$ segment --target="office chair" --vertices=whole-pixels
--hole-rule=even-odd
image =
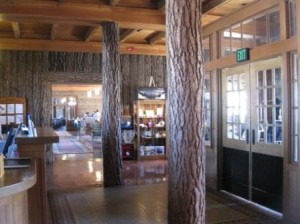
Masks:
[[[10,127],[8,133],[8,134],[5,145],[4,146],[2,153],[5,156],[3,157],[7,157],[9,153],[9,148],[12,144],[14,142],[15,132],[14,128],[12,127]]]

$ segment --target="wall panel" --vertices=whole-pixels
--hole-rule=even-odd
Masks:
[[[25,97],[27,100],[28,113],[32,114],[32,117],[36,125],[42,126],[50,124],[51,116],[51,83],[91,83],[93,84],[102,82],[102,59],[101,54],[83,53],[46,52],[16,51],[5,51],[0,51],[0,97],[14,96],[17,97]],[[125,55],[121,55],[121,59],[122,77],[123,81],[122,88],[122,104],[127,105],[132,109],[132,102],[136,97],[136,92],[137,86],[144,86],[149,84],[150,77],[153,76],[157,85],[165,87],[166,83],[166,61],[164,56]]]

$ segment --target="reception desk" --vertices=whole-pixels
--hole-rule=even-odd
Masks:
[[[28,168],[15,168],[5,169],[4,175],[0,179],[0,223],[11,224],[17,223],[20,224],[26,224],[30,223],[28,217],[28,198],[27,193],[30,188],[36,184],[36,169],[34,161],[31,161]]]
[[[36,136],[24,135],[18,134],[15,139],[15,143],[17,144],[20,157],[28,157],[36,159],[37,175],[37,184],[32,188],[28,192],[29,221],[30,224],[46,224],[49,222],[48,211],[47,189],[46,176],[47,175],[46,170],[46,148],[47,144],[51,143],[55,143],[59,142],[59,138],[55,132],[51,127],[36,127]]]

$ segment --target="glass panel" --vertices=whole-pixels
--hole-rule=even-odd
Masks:
[[[205,139],[206,142],[209,143],[210,143],[211,139],[211,128],[208,127],[204,129],[205,133],[204,135]]]
[[[263,107],[259,107],[258,110],[258,121],[259,123],[263,123],[264,121],[264,112]]]
[[[263,83],[264,78],[264,74],[263,71],[258,71],[258,75],[257,73],[258,79],[258,87],[263,87],[264,85],[264,81]]]
[[[266,27],[267,21],[267,17],[268,16],[264,15],[263,16],[255,18],[255,42],[256,46],[258,46],[263,45],[267,43],[267,31]]]
[[[275,68],[275,85],[277,86],[281,86],[281,68]]]
[[[245,76],[246,75],[242,74],[240,76],[240,90],[246,89],[245,88]]]
[[[239,118],[240,115],[239,108],[235,107],[237,108],[234,108],[234,121],[235,123],[239,123],[240,121],[240,116]]]
[[[227,138],[232,139],[233,138],[233,134],[232,125],[231,124],[227,124]]]
[[[232,76],[228,76],[227,79],[227,91],[233,90],[232,89]]]
[[[264,90],[262,89],[263,90],[259,90],[258,93],[258,102],[259,106],[264,105],[265,105],[264,98]]]
[[[253,32],[253,23],[252,19],[250,20],[246,20],[248,21],[243,22],[242,28],[243,38],[243,47],[246,48],[253,48],[254,35]]]
[[[275,126],[276,136],[276,140],[275,140],[277,144],[282,144],[282,130],[281,126],[277,126],[276,128]]]
[[[224,30],[221,34],[221,42],[222,46],[221,48],[222,50],[221,55],[223,56],[230,55],[231,53],[231,34],[230,29],[228,29]]]
[[[227,92],[227,107],[232,107],[233,105],[233,93],[231,92]]]
[[[236,50],[242,48],[242,41],[241,28],[241,24],[236,24],[238,25],[233,26],[231,30],[231,37],[232,49],[232,53],[236,52]]]
[[[228,108],[227,111],[227,122],[231,122],[229,123],[233,122],[233,118],[234,114],[233,113],[233,109],[232,108]]]
[[[270,13],[269,14],[269,36],[270,34],[269,41],[271,43],[280,40],[280,21],[279,10],[277,10]]]
[[[269,124],[273,124],[273,108],[267,108],[267,123]]]
[[[238,75],[234,75],[233,78],[233,90],[238,90],[238,88],[239,84],[238,86],[239,82]]]
[[[281,100],[282,95],[281,92],[281,88],[276,88],[275,90],[276,100],[275,101],[276,105],[281,105],[282,99]]]
[[[273,128],[270,126],[268,126],[267,129],[267,143],[273,143]]]
[[[268,88],[267,91],[267,105],[273,105],[273,90],[272,92],[273,89],[272,88]]]
[[[272,76],[272,71],[273,70],[269,69],[267,70],[266,71],[266,85],[268,86],[272,86],[273,85],[272,78],[273,74]]]
[[[265,138],[264,137],[265,133],[264,130],[264,126],[260,124],[258,125],[258,129],[257,134],[258,132],[257,137],[258,135],[257,140],[259,142],[263,142]]]
[[[241,124],[240,127],[240,132],[241,134],[240,139],[242,140],[246,140],[246,125],[245,124]]]
[[[210,40],[209,36],[204,38],[203,38],[202,42],[203,50],[204,62],[206,62],[210,61]]]
[[[246,122],[247,110],[247,104],[246,95],[246,91],[241,91],[240,94],[240,100],[239,98],[240,104],[240,121],[241,123],[245,123]]]
[[[290,36],[296,35],[297,33],[297,26],[296,9],[296,1],[294,0],[290,0],[289,3],[289,24]]]
[[[234,127],[234,139],[239,139],[240,134],[239,131],[239,126],[237,125],[232,126]]]

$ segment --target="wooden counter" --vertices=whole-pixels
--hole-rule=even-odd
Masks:
[[[32,188],[28,192],[29,219],[29,224],[46,224],[49,222],[48,213],[47,189],[46,176],[46,145],[50,143],[54,143],[59,142],[59,138],[51,127],[37,127],[36,130],[37,136],[22,135],[20,134],[15,137],[15,142],[18,146],[19,156],[22,157],[28,157],[36,159],[37,175],[37,184]]]
[[[29,168],[23,168],[5,169],[5,173],[0,179],[0,223],[11,224],[17,223],[20,224],[29,224],[28,213],[28,201],[27,190],[36,184],[36,171],[35,164],[32,160]]]

